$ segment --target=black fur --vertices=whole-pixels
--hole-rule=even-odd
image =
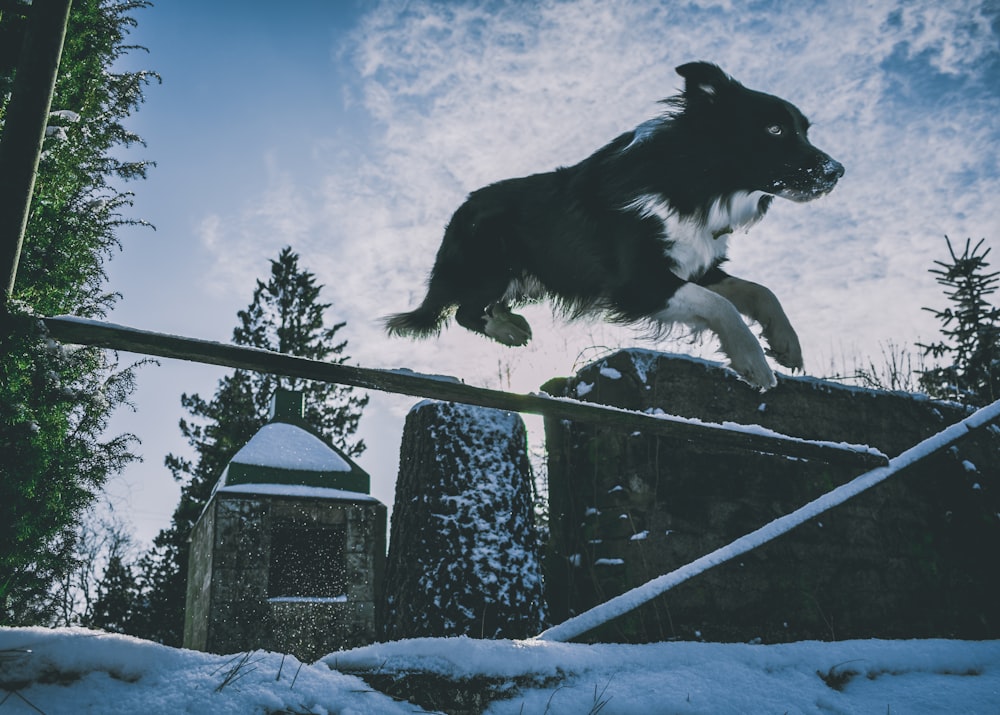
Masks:
[[[665,101],[667,113],[623,134],[575,166],[495,183],[472,193],[456,212],[447,227],[428,282],[427,296],[416,310],[389,317],[385,323],[389,334],[424,336],[438,333],[454,308],[458,324],[511,345],[524,344],[531,335],[526,320],[509,312],[509,306],[548,297],[572,316],[599,311],[613,319],[628,322],[653,320],[688,281],[709,287],[729,277],[718,267],[725,259],[724,250],[707,262],[687,260],[668,229],[667,215],[694,233],[704,230],[697,250],[711,251],[724,244],[727,232],[761,218],[775,195],[802,202],[829,192],[843,173],[843,167],[807,141],[808,121],[794,105],[773,96],[745,88],[714,65],[696,61],[676,68],[685,81],[683,93]]]

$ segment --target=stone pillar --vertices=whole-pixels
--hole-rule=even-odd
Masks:
[[[522,419],[514,413],[451,403],[425,401],[414,407],[407,417],[401,447],[400,469],[392,518],[381,624],[384,639],[462,635],[485,638],[520,638],[536,634],[543,625],[544,605],[538,537],[533,518],[534,486],[526,448],[526,434]]]

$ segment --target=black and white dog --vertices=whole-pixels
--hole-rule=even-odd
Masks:
[[[760,221],[775,195],[802,203],[830,192],[844,172],[843,166],[808,142],[808,121],[795,106],[777,97],[745,88],[715,65],[696,61],[676,68],[686,83],[681,95],[665,100],[669,112],[622,135],[575,166],[496,183],[472,193],[456,212],[447,227],[429,279],[427,295],[417,309],[385,319],[389,334],[416,336],[436,334],[456,307],[455,318],[461,326],[511,346],[524,345],[532,336],[527,320],[510,312],[510,306],[551,297],[570,317],[599,312],[620,323],[646,322],[663,329],[677,322],[716,333],[733,369],[753,385],[765,390],[777,384],[761,346],[740,315],[760,323],[770,356],[789,369],[803,366],[799,341],[778,300],[769,289],[724,273],[729,234]]]

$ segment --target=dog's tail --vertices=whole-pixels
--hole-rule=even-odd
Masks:
[[[384,320],[385,329],[390,336],[399,336],[421,338],[439,334],[447,318],[447,310],[434,306],[428,306],[426,302],[413,311],[387,316]]]

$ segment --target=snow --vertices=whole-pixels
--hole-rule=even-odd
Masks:
[[[327,472],[331,471],[344,472],[352,471],[350,465],[329,446],[316,436],[297,426],[279,422],[266,424],[257,433],[232,459],[232,463],[275,468]]]
[[[575,397],[554,397],[540,393],[531,393],[536,397],[581,405],[607,412],[619,412],[634,415],[641,414],[654,419],[678,424],[691,425],[714,432],[722,431],[729,433],[734,432],[750,436],[760,437],[790,444],[812,445],[865,454],[887,459],[887,455],[875,448],[868,445],[854,444],[842,441],[812,440],[787,435],[756,424],[745,424],[726,421],[719,423],[709,422],[696,418],[683,417],[667,413],[662,408],[650,408],[641,413],[613,406],[581,401],[578,399],[588,394],[594,389],[596,383],[590,383],[580,380],[575,387]],[[645,382],[651,367],[642,360],[645,356],[642,351],[628,350],[641,381]],[[688,358],[694,362],[699,362],[709,366],[718,367],[716,363]],[[650,353],[651,356],[662,356],[662,354]]]
[[[170,648],[135,638],[76,629],[0,629],[0,712],[4,715],[78,713],[121,715],[138,713],[238,715],[281,712],[314,713],[338,712],[375,715],[413,712],[410,707],[373,692],[359,679],[334,672],[321,665],[301,665],[293,656],[256,652],[224,686],[227,675],[239,665],[239,658]]]
[[[624,565],[625,561],[620,558],[599,558],[594,561],[594,566],[619,566]]]
[[[73,123],[79,122],[81,118],[79,114],[71,110],[62,110],[51,111],[48,117],[59,119]]]
[[[515,684],[505,700],[495,700],[485,712],[495,715],[545,712],[554,715],[592,712],[603,701],[602,715],[639,715],[647,713],[709,713],[715,715],[751,713],[879,713],[992,715],[1000,704],[1000,641],[977,642],[946,640],[807,642],[767,645],[680,642],[639,645],[550,643],[534,640],[417,639],[378,644],[331,654],[312,665],[275,653],[255,652],[248,658],[175,649],[129,637],[79,629],[0,629],[0,714],[5,715],[72,713],[110,715],[262,714],[282,712],[356,715],[428,712],[410,703],[394,701],[347,672],[430,673],[457,680],[482,677]]]
[[[425,379],[458,384],[464,384],[464,381],[455,376],[436,374],[421,373],[408,368],[395,368],[393,369],[385,370],[385,372],[411,377],[416,377]]]
[[[243,484],[226,485],[218,488],[217,492],[259,494],[311,498],[359,501],[377,501],[377,499],[368,494],[340,489],[288,484],[242,483]]]
[[[781,440],[791,443],[814,445],[864,453],[879,457],[887,457],[884,453],[877,449],[868,445],[854,444],[842,441],[838,442],[823,440],[810,440],[787,435],[756,424],[747,424],[725,421],[718,423],[709,422],[696,418],[689,418],[668,414],[660,408],[650,408],[643,413],[653,417],[673,422],[700,426],[705,429],[726,431]]]

